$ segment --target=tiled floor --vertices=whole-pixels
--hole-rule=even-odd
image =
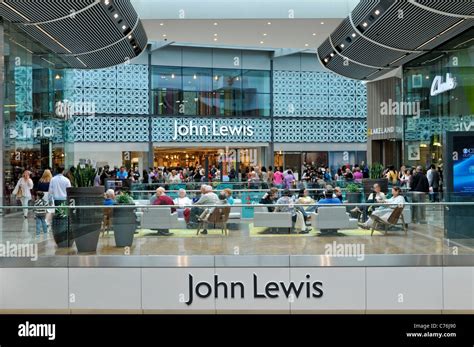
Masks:
[[[435,211],[430,211],[427,216],[428,224],[410,224],[407,237],[400,230],[392,231],[386,236],[379,234],[371,237],[369,229],[358,236],[330,237],[318,237],[314,231],[308,235],[288,235],[262,236],[251,234],[249,230],[249,222],[241,222],[238,230],[230,231],[228,237],[222,236],[217,230],[207,235],[194,236],[196,230],[189,230],[190,236],[184,237],[174,236],[166,237],[143,233],[136,237],[130,251],[131,255],[233,255],[237,254],[246,255],[300,255],[312,255],[325,254],[325,246],[335,241],[339,244],[355,244],[364,245],[365,254],[449,254],[453,252],[453,246],[457,246],[456,251],[460,254],[474,254],[474,245],[473,240],[450,240],[449,246],[443,237],[442,216]],[[29,243],[38,243],[39,255],[59,255],[76,254],[76,249],[58,249],[51,235],[35,237],[35,220],[31,217],[25,220],[20,213],[1,217],[0,242]],[[113,234],[99,239],[97,254],[102,255],[120,255],[124,253],[124,249],[115,247]]]

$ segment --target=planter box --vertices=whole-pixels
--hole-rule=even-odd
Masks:
[[[137,226],[136,216],[135,211],[135,207],[131,207],[127,208],[117,208],[113,209],[113,228],[116,247],[131,247],[133,243],[134,236]]]
[[[71,229],[76,245],[78,252],[96,252],[98,241],[100,233],[101,224],[104,213],[103,207],[95,209],[81,209],[79,208],[70,210]],[[104,196],[104,186],[100,186],[96,187],[67,188],[68,201],[70,205],[81,206],[103,206]]]

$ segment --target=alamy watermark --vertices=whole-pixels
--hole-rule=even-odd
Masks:
[[[332,242],[325,245],[325,254],[334,257],[352,257],[357,258],[358,261],[363,261],[365,258],[365,245],[363,244],[355,243],[339,244],[335,241]]]
[[[5,243],[0,243],[0,257],[11,258],[30,258],[31,261],[38,261],[38,244],[18,243],[13,243],[8,241]]]
[[[380,115],[385,116],[420,116],[420,102],[415,102],[393,101],[392,99],[388,99],[388,101],[384,101],[380,103]]]

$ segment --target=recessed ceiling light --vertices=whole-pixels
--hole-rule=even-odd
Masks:
[[[330,56],[333,57],[334,57],[334,53],[330,53]]]
[[[260,41],[260,44],[264,44],[264,41]]]
[[[109,0],[105,0],[104,3],[105,5],[109,5]]]
[[[193,79],[197,79],[197,75],[195,73],[193,76]]]
[[[346,46],[343,44],[341,44],[340,47],[343,48]]]
[[[126,29],[126,25],[123,25],[122,28],[124,31]]]
[[[219,24],[216,22],[214,22],[213,25],[216,26]]]
[[[160,23],[160,26],[164,26],[164,23]]]
[[[311,34],[314,36],[316,36],[316,33]]]
[[[377,9],[375,12],[375,15],[379,15],[380,13],[379,9],[378,11]]]
[[[429,79],[429,76],[424,77],[427,79]]]
[[[114,18],[118,18],[118,14],[116,12],[114,15]]]
[[[175,79],[173,78],[175,78],[175,74],[173,73],[171,76],[171,78]]]
[[[267,36],[267,33],[263,33],[263,36]]]
[[[319,24],[323,25],[326,23],[322,22]]]
[[[328,58],[326,58],[323,60],[327,63],[328,62]]]
[[[367,25],[367,22],[365,22],[361,25],[363,25],[363,27],[367,27],[368,23]]]
[[[310,45],[307,43],[306,42],[305,47],[308,47]]]
[[[161,36],[165,37],[168,35],[164,34]]]
[[[219,35],[216,33],[214,33],[214,36],[217,37]]]
[[[356,34],[354,33],[353,32],[351,36],[353,37],[356,37]]]
[[[271,22],[267,22],[267,25],[271,25],[272,23]]]
[[[128,39],[132,39],[132,35],[130,35],[129,34]]]
[[[218,41],[218,39],[216,38],[214,38],[214,41]]]

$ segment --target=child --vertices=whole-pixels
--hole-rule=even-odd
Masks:
[[[34,205],[36,208],[34,209],[34,213],[36,220],[36,235],[40,237],[41,231],[42,229],[45,235],[48,231],[48,226],[46,222],[46,218],[47,210],[46,208],[40,208],[42,207],[49,206],[49,205],[48,201],[44,199],[44,193],[42,192],[37,192],[37,198],[35,201]]]

